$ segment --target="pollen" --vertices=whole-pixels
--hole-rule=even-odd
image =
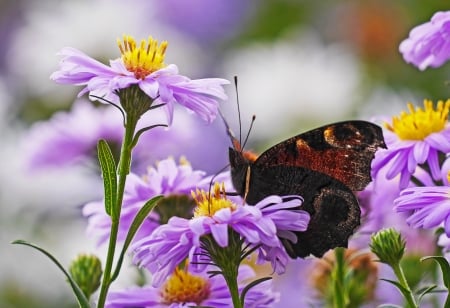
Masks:
[[[121,53],[121,57],[127,70],[134,73],[135,77],[138,79],[143,79],[150,74],[166,66],[164,63],[165,52],[168,44],[167,40],[158,45],[158,41],[154,40],[151,36],[147,40],[141,40],[140,44],[138,47],[135,40],[132,36],[123,35],[123,40],[118,39],[117,43]]]
[[[235,204],[226,198],[225,189],[224,184],[220,185],[217,183],[215,183],[212,194],[198,189],[194,192],[193,190],[191,194],[197,205],[194,211],[194,217],[208,216],[212,216],[221,209],[225,208],[229,208],[233,211],[236,207]]]
[[[401,140],[423,140],[428,136],[433,133],[439,132],[443,130],[448,120],[448,116],[450,107],[450,100],[445,101],[439,101],[434,109],[432,101],[424,99],[424,108],[417,107],[415,108],[410,102],[408,105],[409,113],[403,112],[398,116],[392,118],[392,125],[387,123],[386,122],[385,127],[395,133]]]
[[[177,268],[174,273],[166,282],[161,289],[160,293],[163,303],[168,305],[172,304],[189,303],[195,303],[199,305],[210,296],[210,282],[202,277],[190,274],[184,270]]]

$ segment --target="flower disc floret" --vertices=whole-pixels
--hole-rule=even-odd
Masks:
[[[156,71],[165,67],[164,60],[168,42],[164,40],[158,47],[158,41],[154,40],[150,35],[148,41],[142,40],[138,48],[134,38],[128,35],[124,35],[123,40],[118,39],[117,42],[119,48],[122,55],[121,57],[128,71],[133,72],[137,79],[145,79],[145,77]]]
[[[229,208],[233,211],[236,207],[235,204],[226,198],[224,185],[221,186],[216,182],[213,189],[213,196],[203,190],[196,189],[196,191],[191,193],[193,198],[197,205],[194,211],[194,217],[208,216],[211,217],[219,210],[225,208]]]
[[[387,129],[383,132],[387,148],[378,150],[372,163],[372,177],[376,178],[381,169],[386,169],[386,178],[390,180],[400,174],[400,180],[399,185],[400,189],[406,188],[409,184],[411,177],[416,171],[420,167],[426,166],[433,179],[437,181],[442,179],[440,167],[440,156],[450,152],[450,127],[447,119],[450,107],[450,100],[438,102],[434,109],[431,101],[425,100],[423,109],[419,108],[414,109],[413,105],[408,106],[410,113],[403,112],[400,116],[394,117],[391,124],[386,124]]]
[[[166,304],[181,303],[195,303],[198,305],[208,298],[211,291],[209,281],[200,276],[194,275],[185,270],[182,270],[176,267],[174,274],[166,281],[161,290],[162,301]]]
[[[386,127],[397,135],[401,140],[423,140],[431,134],[442,131],[447,123],[450,106],[450,100],[445,101],[439,101],[437,104],[436,109],[433,108],[433,102],[429,100],[424,100],[424,109],[417,107],[416,110],[410,102],[408,105],[409,113],[403,111],[399,117],[393,117],[392,124],[386,123]]]

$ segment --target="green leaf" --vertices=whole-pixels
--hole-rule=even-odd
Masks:
[[[111,151],[106,141],[101,139],[98,142],[97,148],[98,152],[98,157],[102,173],[104,183],[105,201],[105,209],[107,214],[111,216],[114,221],[118,219],[117,215],[118,211],[114,207],[116,206],[117,194],[117,184],[116,165]]]
[[[18,244],[28,246],[33,248],[39,251],[48,257],[64,274],[68,280],[69,284],[70,284],[75,295],[81,308],[90,308],[89,302],[88,300],[81,289],[68,273],[55,257],[54,257],[48,252],[42,248],[34,244],[27,242],[23,240],[16,240],[11,243],[14,244]]]
[[[145,203],[143,207],[139,211],[136,215],[130,227],[123,246],[113,276],[112,274],[111,282],[115,280],[118,277],[120,270],[125,254],[135,235],[144,220],[148,215],[153,208],[157,205],[159,200],[163,199],[163,196],[156,196]]]
[[[418,301],[420,302],[422,300],[423,296],[427,294],[432,292],[437,286],[438,285],[431,285],[427,287],[426,287],[423,289],[422,289],[417,292],[418,296]]]
[[[387,279],[383,279],[384,278],[380,279],[380,280],[388,282],[392,284],[398,288],[402,294],[406,297],[408,293],[409,293],[407,289],[402,286],[399,282]]]
[[[450,290],[450,266],[448,262],[444,257],[440,256],[428,256],[420,259],[421,262],[427,260],[432,259],[436,261],[440,266],[442,271],[443,277],[443,282],[445,287],[449,290]]]
[[[244,303],[245,297],[248,291],[253,287],[265,281],[272,279],[272,277],[265,277],[258,279],[254,281],[253,281],[247,285],[246,285],[242,291],[240,296],[240,300],[243,306],[244,306]]]

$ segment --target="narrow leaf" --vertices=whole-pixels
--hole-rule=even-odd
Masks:
[[[117,209],[114,209],[117,198],[117,186],[116,165],[111,151],[106,141],[104,140],[99,140],[97,148],[98,150],[98,157],[102,173],[104,185],[105,199],[105,210],[108,215],[112,216],[113,220],[118,219],[117,214]]]
[[[392,284],[398,288],[405,298],[406,300],[409,296],[409,291],[399,283],[399,282],[387,279],[379,279],[388,282]]]
[[[443,276],[443,282],[445,287],[449,290],[450,290],[450,266],[448,261],[442,256],[428,256],[420,259],[420,261],[423,261],[431,259],[435,260],[439,265],[440,265]]]
[[[163,196],[156,196],[145,203],[143,207],[139,211],[136,215],[130,227],[123,246],[113,275],[111,279],[111,282],[115,280],[118,276],[126,252],[133,239],[139,228],[152,209],[157,205],[159,200],[163,198]]]
[[[27,242],[23,240],[16,240],[11,243],[14,244],[18,244],[28,246],[33,248],[39,251],[48,257],[64,274],[68,280],[69,284],[70,284],[75,295],[81,308],[90,308],[89,302],[79,286],[78,285],[72,278],[70,275],[58,261],[57,259],[48,252],[42,248],[34,244]]]
[[[431,286],[424,288],[424,289],[417,292],[418,294],[418,301],[420,302],[422,300],[423,296],[427,294],[432,292],[437,286],[438,285],[431,285]]]
[[[243,306],[244,306],[244,303],[245,297],[248,291],[253,287],[265,281],[272,279],[272,277],[265,277],[258,279],[254,281],[253,281],[247,285],[246,285],[242,291],[240,296],[240,300]]]

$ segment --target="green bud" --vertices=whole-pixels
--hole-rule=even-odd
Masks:
[[[120,103],[126,114],[133,117],[136,121],[146,112],[151,109],[154,100],[151,98],[136,85],[131,86],[123,89],[120,89],[117,93],[120,99]]]
[[[102,274],[102,269],[101,262],[97,256],[93,255],[87,255],[81,254],[74,260],[72,262],[69,268],[69,271],[72,277],[81,289],[87,298],[89,299],[92,294],[97,290],[100,285],[100,282]]]
[[[405,248],[405,240],[401,236],[401,234],[392,228],[384,229],[371,236],[371,242],[370,247],[372,252],[377,255],[380,261],[389,265],[394,266],[398,265],[404,254]]]

